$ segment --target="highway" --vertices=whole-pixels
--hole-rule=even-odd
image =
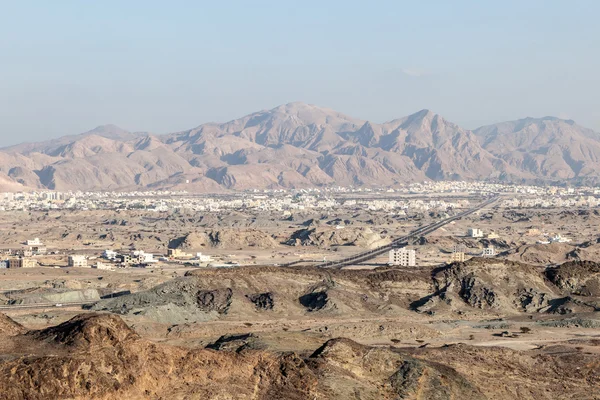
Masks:
[[[4,305],[0,305],[0,310],[5,310],[28,309],[37,309],[58,308],[62,308],[78,306],[91,305],[95,304],[98,301],[88,301],[86,302],[75,302],[53,303],[40,303],[22,304]]]
[[[492,204],[500,198],[495,196],[470,209],[464,211],[456,215],[426,226],[421,227],[404,236],[394,239],[389,245],[383,246],[364,252],[356,254],[346,258],[327,262],[317,265],[320,268],[331,268],[338,269],[345,266],[358,264],[375,258],[395,248],[400,248],[406,246],[410,241],[426,235],[452,222],[482,209]]]

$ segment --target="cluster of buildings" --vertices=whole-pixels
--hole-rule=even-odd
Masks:
[[[65,209],[91,210],[98,209],[125,210],[143,210],[159,212],[182,210],[211,212],[229,209],[250,209],[270,211],[286,211],[307,209],[360,208],[371,210],[428,210],[433,209],[442,211],[452,208],[468,207],[468,202],[442,200],[436,201],[411,200],[401,201],[394,200],[393,194],[410,197],[439,194],[479,195],[506,194],[503,205],[510,208],[529,207],[569,207],[574,206],[595,207],[600,205],[600,188],[590,187],[569,188],[553,186],[537,186],[458,181],[427,181],[394,186],[393,188],[378,188],[330,187],[324,188],[252,190],[228,195],[193,195],[183,191],[86,192],[76,191],[65,192],[47,191],[8,193],[0,193],[0,211],[19,210],[42,210]]]
[[[580,195],[562,196],[554,194],[556,195],[539,195],[524,197],[517,197],[504,199],[502,202],[502,206],[508,208],[564,208],[566,209],[575,207],[588,208],[598,207],[600,204],[600,198],[593,195]]]
[[[11,258],[5,259],[0,259],[0,269],[11,268],[11,269],[18,268],[33,268],[37,266],[37,262],[34,258],[28,257],[15,257]]]
[[[537,241],[538,244],[542,244],[559,243],[568,243],[572,241],[571,239],[563,237],[559,234],[555,234],[557,235],[548,238],[548,240],[541,240]]]
[[[111,250],[105,250],[102,255],[102,258],[108,261],[121,267],[134,266],[145,266],[157,263],[160,261],[155,259],[153,254],[144,252],[143,250],[137,250],[126,252],[118,252]]]
[[[84,268],[93,268],[109,270],[126,267],[144,267],[161,262],[182,263],[197,265],[207,264],[213,261],[212,257],[208,255],[200,253],[190,254],[178,249],[169,249],[167,256],[161,256],[157,259],[154,254],[148,253],[142,250],[122,251],[105,250],[101,255],[100,259],[80,254],[71,254],[67,256],[67,263],[68,267]],[[32,268],[38,266],[38,260],[34,257],[47,254],[47,250],[45,246],[39,238],[36,238],[25,241],[20,249],[0,249],[0,269],[7,268]]]
[[[148,253],[142,250],[137,250],[125,252],[118,252],[111,250],[105,250],[102,255],[102,258],[114,266],[123,267],[135,266],[136,267],[143,267],[161,262],[169,262],[193,264],[199,265],[202,264],[207,264],[213,260],[211,256],[200,253],[190,254],[178,249],[168,249],[168,252],[166,256],[161,256],[157,259],[154,254]]]
[[[35,268],[38,264],[34,256],[44,255],[48,252],[46,247],[38,237],[34,239],[26,240],[23,247],[18,249],[4,249],[0,250],[0,269],[9,268]]]

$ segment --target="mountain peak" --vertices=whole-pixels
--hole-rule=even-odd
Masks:
[[[423,118],[426,117],[432,117],[436,115],[435,113],[428,109],[423,109],[411,115],[416,116],[418,116]]]
[[[246,127],[264,123],[269,120],[271,124],[277,125],[286,121],[291,122],[295,125],[300,126],[316,125],[317,126],[331,125],[336,129],[345,124],[361,126],[364,121],[353,118],[331,109],[297,101],[280,105],[274,108],[251,114],[236,120],[231,121],[227,124],[237,125],[244,121],[249,121],[243,124]]]
[[[130,135],[130,132],[117,126],[113,124],[103,124],[105,125],[100,125],[93,129],[83,133],[83,135],[96,135],[101,136],[107,138],[111,138],[119,139],[125,136]]]
[[[467,131],[428,109],[423,109],[403,118],[381,124],[350,117],[331,109],[297,101],[253,113],[225,123],[206,124],[161,138],[145,133],[131,133],[113,124],[101,125],[85,133],[44,142],[17,146],[0,151],[0,179],[16,185],[19,181],[31,188],[46,187],[58,190],[147,187],[160,183],[165,187],[180,182],[171,178],[191,174],[200,174],[215,185],[238,189],[284,186],[293,187],[328,184],[332,182],[360,182],[370,185],[382,185],[415,179],[486,179],[504,174],[511,179],[567,179],[583,177],[600,180],[600,135],[566,120],[553,117],[529,118],[483,127],[473,131]]]
[[[416,128],[421,128],[427,126],[431,126],[434,124],[438,124],[441,122],[445,121],[442,117],[435,113],[427,109],[424,109],[410,115],[404,119],[401,125],[407,129],[411,127]]]
[[[306,103],[305,102],[295,101],[297,102],[292,102],[281,105],[269,110],[269,112],[277,112],[291,114],[309,113],[316,114],[324,114],[343,115],[338,112],[328,108]]]

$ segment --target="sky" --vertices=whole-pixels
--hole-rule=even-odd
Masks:
[[[193,1],[115,0],[89,1],[0,0],[0,146],[85,132],[101,124],[114,124],[128,130],[166,133],[189,129],[206,122],[222,122],[289,102],[300,101],[334,109],[354,117],[382,123],[427,108],[470,130],[482,125],[526,117],[558,116],[600,132],[600,43],[600,1],[507,0],[497,1],[364,1],[342,0],[269,1],[253,0]]]

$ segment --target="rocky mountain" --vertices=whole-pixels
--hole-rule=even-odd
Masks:
[[[487,126],[476,129],[474,133],[478,138],[483,148],[506,162],[511,166],[519,171],[522,178],[536,178],[593,180],[597,179],[600,165],[600,134],[578,125],[573,120],[563,120],[552,117],[543,118],[529,118]]]
[[[427,110],[381,124],[355,119],[332,110],[302,103],[291,103],[223,123],[208,123],[189,130],[165,135],[129,132],[112,125],[102,126],[83,134],[37,143],[19,145],[0,149],[0,190],[50,189],[61,190],[124,190],[144,188],[171,188],[198,191],[240,190],[252,188],[291,188],[332,185],[392,186],[396,184],[427,179],[436,180],[566,180],[594,181],[600,178],[600,135],[573,122],[550,117],[535,119],[531,118],[482,127],[473,131],[466,130]]]

